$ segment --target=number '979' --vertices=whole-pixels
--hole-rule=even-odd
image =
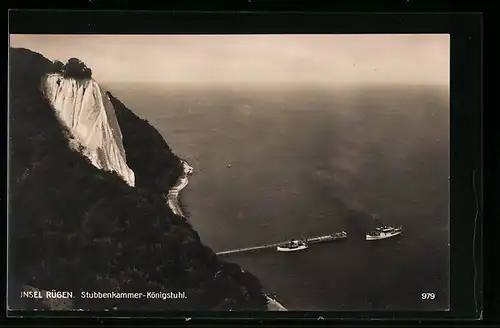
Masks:
[[[421,296],[422,299],[425,300],[434,300],[436,296],[435,295],[434,293],[422,293]]]

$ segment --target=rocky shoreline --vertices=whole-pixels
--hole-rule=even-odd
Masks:
[[[270,311],[289,311],[283,305],[273,298],[272,298],[268,295],[266,295],[267,302],[267,310]]]
[[[181,191],[188,185],[189,181],[189,177],[193,174],[194,168],[188,164],[186,160],[181,160],[183,168],[183,174],[178,178],[176,183],[168,193],[167,196],[167,202],[173,213],[182,217],[186,217],[185,216],[180,205],[178,196]]]

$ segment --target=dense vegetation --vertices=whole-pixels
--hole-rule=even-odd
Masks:
[[[149,124],[147,120],[141,119],[110,93],[108,91],[108,95],[115,110],[123,136],[123,142],[126,153],[128,165],[132,168],[136,175],[136,186],[140,188],[145,187],[161,192],[167,192],[170,187],[174,185],[177,179],[182,172],[182,163],[173,155],[171,150],[164,140],[160,133]],[[149,159],[154,159],[154,165],[151,164]],[[143,145],[154,145],[147,148]]]
[[[184,300],[129,300],[107,299],[89,300],[74,298],[75,308],[102,309],[151,309],[162,310],[203,309],[220,310],[265,309],[266,303],[259,281],[252,275],[242,271],[238,265],[220,261],[208,247],[203,246],[199,237],[186,220],[173,214],[166,204],[162,193],[173,185],[180,171],[179,160],[154,128],[136,116],[115,98],[111,96],[122,131],[129,165],[136,172],[137,188],[131,188],[115,174],[97,169],[82,155],[68,147],[67,134],[58,122],[48,101],[43,97],[39,86],[43,75],[54,70],[54,64],[39,54],[23,49],[10,49],[10,170],[9,263],[10,277],[15,279],[17,285],[10,288],[19,292],[18,285],[27,285],[46,290],[111,292],[185,291],[188,298]]]
[[[51,73],[55,73],[60,74],[67,78],[84,79],[92,77],[92,71],[84,62],[77,58],[70,58],[65,65],[61,61],[55,60],[52,64],[50,70]]]

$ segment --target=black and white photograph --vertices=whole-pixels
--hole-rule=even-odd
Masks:
[[[450,307],[450,217],[449,213],[450,101],[450,36],[446,34],[206,34],[108,35],[89,34],[10,34],[8,149],[8,310],[99,311],[448,311]]]

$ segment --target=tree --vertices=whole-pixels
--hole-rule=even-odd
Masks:
[[[63,76],[67,78],[84,79],[93,77],[92,76],[92,70],[86,66],[84,62],[77,58],[70,58],[66,64],[64,66],[62,70]]]
[[[57,60],[56,60],[54,61],[53,61],[51,69],[52,73],[62,73],[62,72],[64,65],[61,61]]]

